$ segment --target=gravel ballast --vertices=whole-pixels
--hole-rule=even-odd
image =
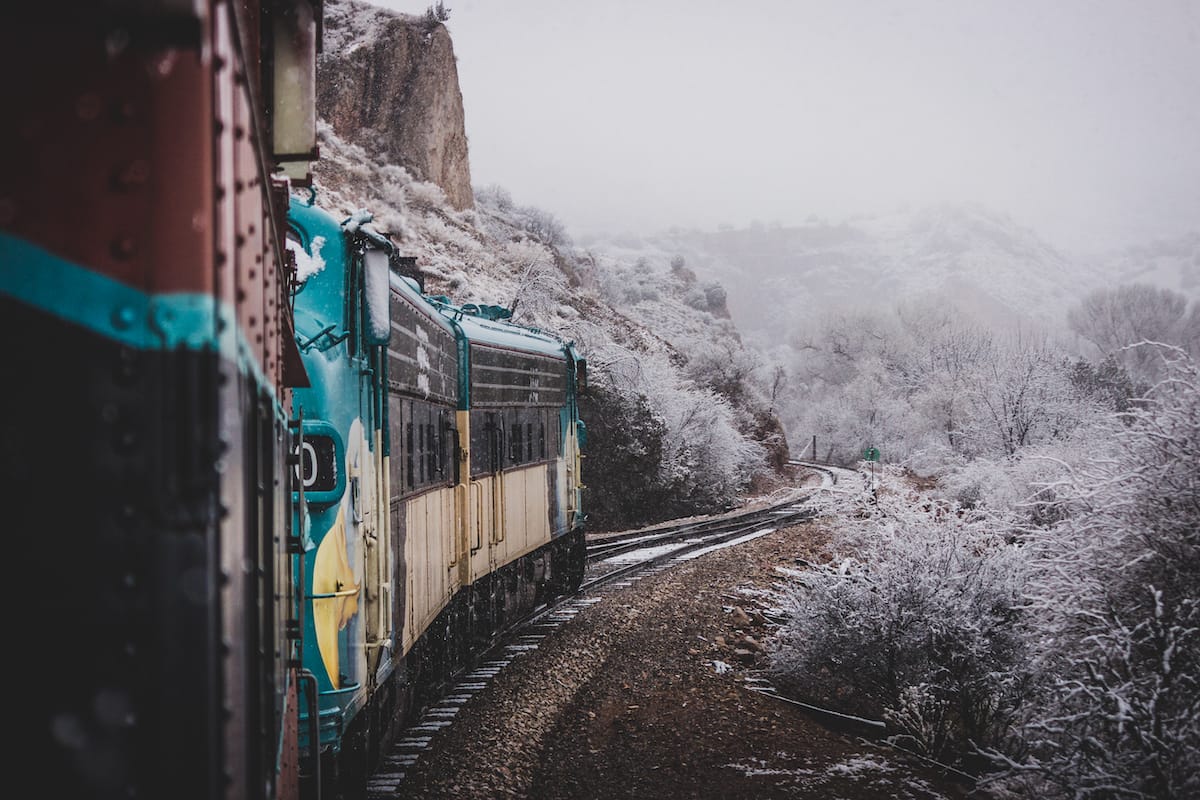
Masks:
[[[803,709],[749,689],[766,658],[763,651],[769,631],[761,611],[779,567],[794,566],[797,558],[820,561],[827,538],[818,521],[780,530],[754,540],[679,563],[622,588],[605,589],[603,601],[589,606],[511,663],[460,710],[452,726],[441,731],[408,772],[397,796],[416,798],[532,798],[554,800],[617,798],[959,798],[969,793],[954,777],[899,751],[823,724]]]

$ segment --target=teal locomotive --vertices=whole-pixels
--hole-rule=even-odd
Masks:
[[[570,342],[511,322],[505,309],[428,296],[393,244],[360,215],[340,221],[296,196],[316,155],[315,67],[322,22],[321,0],[98,0],[25,6],[0,25],[0,61],[7,74],[0,139],[0,330],[9,344],[0,403],[0,482],[6,495],[12,598],[22,607],[9,631],[19,684],[7,707],[21,730],[13,757],[44,797],[296,800],[363,795],[367,776],[395,730],[499,632],[529,609],[579,584],[584,562],[579,393],[587,367]]]
[[[429,296],[390,240],[376,230],[364,211],[339,221],[320,208],[292,200],[288,236],[299,267],[295,306],[296,337],[310,387],[295,390],[292,402],[302,430],[295,526],[302,531],[301,586],[305,670],[315,678],[319,702],[303,704],[301,732],[308,773],[321,773],[325,793],[357,796],[395,728],[509,623],[553,596],[571,591],[583,579],[584,551],[580,472],[583,431],[576,398],[586,379],[586,364],[569,341],[509,321],[509,312],[500,306],[455,305],[446,296]],[[306,716],[311,704],[317,706],[317,720]]]

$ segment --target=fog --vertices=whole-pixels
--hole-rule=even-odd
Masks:
[[[832,219],[945,202],[980,202],[1034,228],[1061,248],[1087,251],[1176,234],[1200,224],[1200,4],[1192,0],[1061,0],[1043,2],[921,0],[905,3],[766,0],[751,4],[697,0],[570,2],[543,0],[461,0],[447,3],[465,106],[473,184],[505,186],[517,202],[542,207],[562,219],[574,234],[801,222],[812,215]],[[421,14],[430,2],[375,0],[375,5]]]

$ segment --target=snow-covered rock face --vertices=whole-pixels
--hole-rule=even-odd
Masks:
[[[422,17],[400,14],[355,0],[327,0],[324,7],[324,40],[318,67],[318,111],[338,135],[368,148],[383,162],[403,166],[415,179],[439,186],[451,206],[459,211],[474,207],[462,99],[452,41],[443,25],[429,27]]]

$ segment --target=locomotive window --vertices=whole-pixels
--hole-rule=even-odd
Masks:
[[[413,431],[413,424],[410,422],[406,424],[405,451],[406,453],[406,467],[407,483],[409,488],[415,488],[414,464]]]
[[[425,432],[428,427],[419,421],[416,425],[416,469],[418,469],[419,480],[423,483],[430,478],[425,461],[425,454],[427,450],[425,444]]]
[[[525,426],[526,442],[527,453],[526,456],[526,461],[532,462],[534,458],[534,450],[533,427],[532,423],[527,422]]]
[[[438,448],[436,443],[435,436],[436,426],[432,423],[426,423],[426,435],[427,451],[426,455],[427,463],[427,476],[430,481],[439,473],[437,453]]]
[[[445,485],[454,479],[453,471],[448,469],[448,450],[454,442],[453,412],[429,402],[408,399],[398,400],[393,395],[393,420],[399,417],[402,424],[393,425],[391,465],[394,494],[423,490],[438,485]]]
[[[510,455],[510,459],[511,463],[516,464],[520,463],[522,459],[522,425],[518,422],[512,426],[512,439]]]
[[[455,447],[457,436],[457,432],[451,415],[444,411],[439,416],[440,431],[438,456],[439,462],[439,476],[449,478],[457,482],[458,478],[457,471],[457,457],[458,453]],[[453,471],[447,476],[448,467]]]
[[[546,439],[546,424],[544,419],[539,422],[539,433],[538,442],[539,458],[544,460],[547,458]]]
[[[477,476],[494,471],[494,448],[496,440],[495,423],[496,415],[491,412],[471,411],[470,443],[471,459],[471,476]]]

